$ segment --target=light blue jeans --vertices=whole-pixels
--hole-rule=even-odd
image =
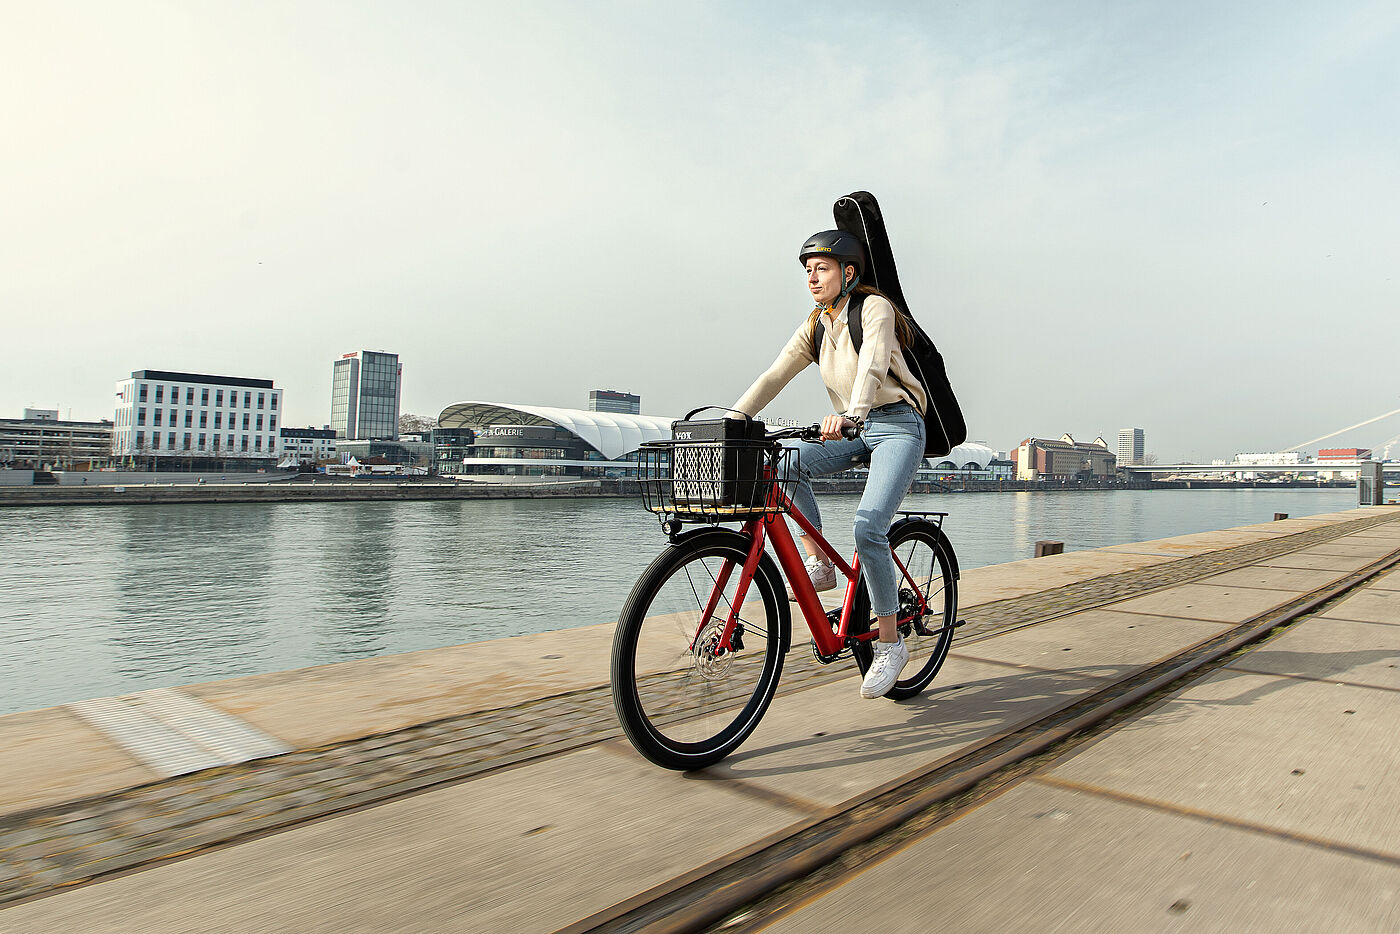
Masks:
[[[810,481],[814,477],[838,473],[869,459],[869,476],[855,517],[854,536],[863,574],[870,594],[872,612],[878,616],[892,615],[898,611],[898,579],[889,548],[887,530],[924,457],[925,426],[921,415],[910,404],[898,402],[870,410],[863,435],[853,440],[790,443],[799,450],[800,468],[790,493],[794,506],[820,531],[820,514]]]

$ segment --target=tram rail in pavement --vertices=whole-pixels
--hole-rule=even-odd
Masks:
[[[727,919],[724,931],[757,930],[796,904],[837,887],[833,878],[822,879],[774,897],[775,890],[800,882],[862,847],[859,862],[879,859],[904,847],[907,835],[955,819],[1027,777],[1026,764],[1046,755],[1065,756],[1075,746],[1098,737],[1100,729],[1116,727],[1124,716],[1194,682],[1231,661],[1236,653],[1309,617],[1400,564],[1399,537],[1394,552],[1336,582],[1167,657],[1031,723],[975,743],[896,786],[849,801],[847,809],[768,848],[718,867],[686,886],[650,893],[564,928],[561,934],[645,931],[660,934],[700,931]],[[1393,856],[1374,850],[1356,852],[1400,864],[1400,848]],[[859,868],[836,873],[836,880],[859,874]],[[893,918],[885,930],[898,930]],[[859,915],[847,912],[847,924]]]

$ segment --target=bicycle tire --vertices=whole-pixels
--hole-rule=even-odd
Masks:
[[[611,663],[611,683],[616,712],[625,734],[636,750],[656,765],[675,770],[694,770],[716,763],[736,749],[755,729],[774,696],[783,664],[785,595],[777,569],[764,555],[740,609],[743,648],[717,656],[707,651],[723,627],[751,540],[735,530],[713,529],[679,541],[662,552],[643,573],[626,599],[615,635]],[[722,564],[733,562],[720,607],[702,630],[698,624]]]
[[[938,673],[948,654],[957,614],[957,576],[950,545],[938,525],[923,519],[912,518],[899,521],[891,528],[889,539],[891,547],[914,579],[924,581],[926,604],[931,612],[920,620],[901,623],[899,629],[911,653],[899,680],[884,697],[895,700],[908,699],[921,693]],[[853,643],[851,652],[863,677],[873,660],[873,649],[869,640]],[[906,580],[900,580],[900,619],[907,617],[907,609],[914,605],[914,595]],[[870,604],[867,585],[862,575],[854,606],[868,617]]]

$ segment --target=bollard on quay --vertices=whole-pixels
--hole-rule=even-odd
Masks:
[[[1042,540],[1035,543],[1035,548],[1034,557],[1038,557],[1062,554],[1065,544],[1061,541]]]

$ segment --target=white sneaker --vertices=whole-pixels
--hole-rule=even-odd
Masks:
[[[820,592],[829,591],[836,588],[837,581],[834,566],[825,562],[821,558],[814,556],[809,556],[805,563],[806,571],[815,591]],[[788,587],[788,595],[790,600],[796,600],[792,587]]]
[[[861,686],[860,694],[863,698],[870,699],[882,697],[888,693],[895,684],[909,659],[909,651],[901,636],[897,643],[887,643],[876,640],[872,643],[874,657]]]

